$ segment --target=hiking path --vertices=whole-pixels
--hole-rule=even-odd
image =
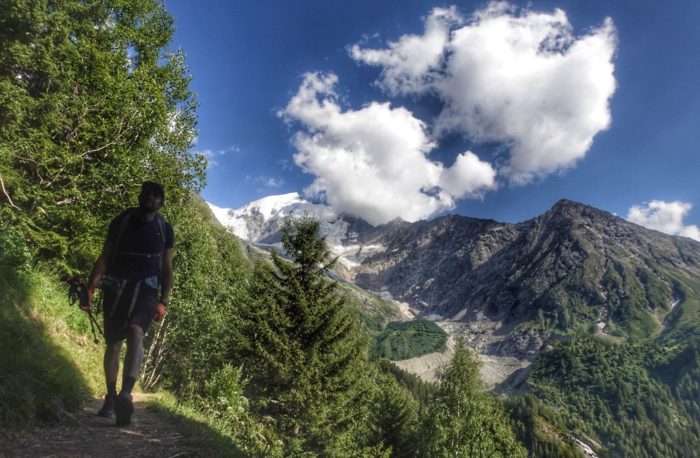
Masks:
[[[177,458],[197,456],[197,452],[192,439],[182,432],[173,418],[162,413],[149,401],[150,394],[134,393],[134,405],[135,409],[131,425],[126,427],[115,427],[115,418],[107,419],[96,416],[97,411],[101,406],[103,399],[93,399],[81,410],[73,414],[62,411],[62,420],[55,426],[38,426],[33,429],[11,433],[0,444],[0,457],[110,457],[150,457]]]

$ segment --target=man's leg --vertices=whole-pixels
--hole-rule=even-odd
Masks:
[[[119,369],[119,358],[121,349],[122,341],[111,343],[107,343],[103,360],[103,364],[107,389],[107,394],[102,408],[98,411],[98,415],[104,417],[109,418],[114,415],[114,404],[117,394],[116,385]]]
[[[131,392],[136,381],[143,357],[144,353],[143,346],[144,331],[139,325],[133,324],[129,324],[127,331],[127,350],[124,363],[124,367],[121,390],[116,400],[115,409],[117,417],[117,425],[125,426],[130,424],[132,415],[134,410],[132,400]]]
[[[112,394],[116,395],[116,385],[119,369],[119,360],[122,342],[121,340],[115,343],[107,343],[103,363],[106,382],[108,390],[108,394]]]
[[[144,331],[139,325],[133,324],[129,324],[127,334],[127,350],[124,362],[124,367],[121,392],[131,393],[137,378],[144,354],[143,342],[144,336]]]

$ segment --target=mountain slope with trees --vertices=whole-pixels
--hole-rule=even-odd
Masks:
[[[80,368],[67,361],[51,376],[39,357],[32,361],[20,347],[27,336],[40,342],[47,330],[40,325],[56,316],[50,307],[61,307],[60,276],[86,271],[98,254],[110,220],[133,201],[142,180],[162,181],[166,189],[165,217],[175,228],[175,287],[166,319],[149,333],[141,382],[144,388],[170,390],[177,400],[174,409],[195,417],[227,445],[215,454],[262,456],[347,456],[363,449],[364,456],[412,456],[420,448],[419,407],[432,405],[432,390],[397,369],[386,370],[368,355],[371,327],[382,326],[393,312],[379,310],[364,323],[355,313],[367,304],[352,305],[314,263],[326,256],[325,241],[315,233],[316,223],[292,227],[283,243],[294,264],[275,256],[273,266],[248,258],[237,239],[215,224],[194,195],[204,184],[206,161],[189,153],[195,133],[196,107],[182,53],[168,49],[174,23],[162,4],[154,0],[38,1],[0,0],[0,204],[0,284],[9,288],[2,293],[13,308],[3,309],[3,329],[14,343],[17,358],[3,354],[3,369],[12,368],[12,377],[0,377],[0,415],[3,430],[42,423],[53,402],[62,402],[67,411],[77,409],[100,389],[101,370],[92,363]],[[89,324],[87,316],[74,309],[67,312],[72,324],[65,330],[67,359],[75,361]],[[29,281],[51,284],[52,297],[36,296],[31,308],[42,320],[27,319],[22,285]],[[79,381],[82,370],[94,375],[96,387]],[[42,357],[53,358],[50,345],[43,345]],[[53,380],[53,384],[42,384],[43,377]]]

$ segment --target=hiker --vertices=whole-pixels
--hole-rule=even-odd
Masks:
[[[164,204],[165,194],[163,186],[153,182],[143,182],[138,200],[139,207],[128,209],[111,221],[102,253],[92,269],[87,290],[87,302],[80,307],[87,311],[91,305],[95,288],[99,285],[103,292],[104,331],[106,346],[104,357],[104,368],[107,390],[104,403],[97,415],[109,419],[116,414],[116,425],[129,426],[134,409],[131,392],[136,381],[144,353],[143,340],[152,319],[158,321],[163,320],[173,281],[173,250],[174,232],[172,226],[158,213]],[[124,339],[128,342],[124,363],[121,390],[118,395],[116,390],[121,346]]]

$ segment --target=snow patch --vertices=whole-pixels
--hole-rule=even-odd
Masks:
[[[240,238],[253,242],[258,242],[275,233],[281,228],[284,218],[289,217],[299,218],[305,215],[321,221],[321,232],[328,237],[328,245],[341,244],[347,229],[347,223],[338,219],[338,216],[330,206],[310,203],[302,198],[297,192],[287,194],[268,196],[251,202],[238,209],[228,209],[219,207],[211,203],[207,203],[219,222]]]

